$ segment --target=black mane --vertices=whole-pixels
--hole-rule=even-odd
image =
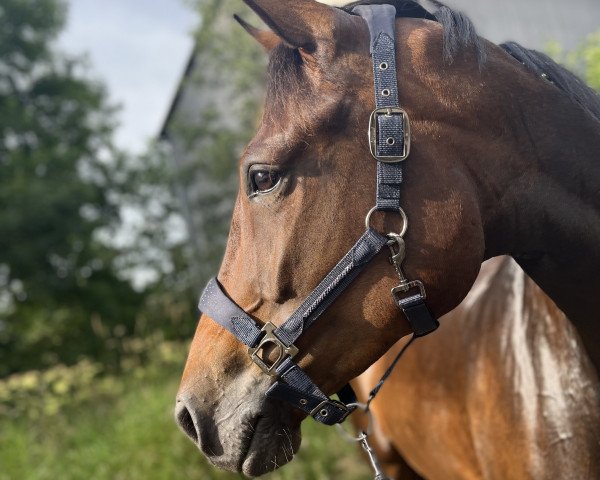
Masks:
[[[474,48],[480,65],[485,62],[486,53],[484,41],[477,35],[475,27],[467,16],[460,12],[454,10],[436,0],[361,0],[345,6],[344,10],[350,12],[356,5],[377,4],[393,4],[396,8],[398,17],[423,18],[439,22],[443,28],[444,34],[444,57],[446,61],[451,62],[461,48]],[[552,83],[563,92],[574,102],[581,106],[596,119],[600,120],[600,95],[574,74],[554,61],[546,55],[537,51],[527,49],[514,42],[508,42],[500,46],[535,74]],[[433,6],[432,10],[426,8],[423,3],[427,3]]]
[[[553,84],[562,91],[574,102],[578,104],[582,107],[595,118],[600,120],[600,95],[574,74],[554,61],[546,55],[538,51],[527,49],[514,42],[508,42],[499,46],[524,65],[529,70],[538,76],[545,79]]]

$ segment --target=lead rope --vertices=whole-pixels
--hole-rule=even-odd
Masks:
[[[405,352],[416,339],[417,337],[413,335],[409,341],[405,344],[374,388],[373,388],[370,393],[364,410],[367,415],[370,411],[370,407],[373,400],[374,400],[386,381],[393,371],[401,358]]]

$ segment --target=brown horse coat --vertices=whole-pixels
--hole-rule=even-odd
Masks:
[[[575,330],[565,316],[529,277],[509,257],[500,257],[485,263],[472,291],[458,308],[443,317],[439,331],[416,342],[409,348],[373,404],[378,424],[375,447],[386,464],[386,470],[397,480],[417,477],[404,463],[398,452],[417,471],[429,480],[516,479],[600,479],[600,382]],[[352,384],[364,399],[405,342],[400,342]]]

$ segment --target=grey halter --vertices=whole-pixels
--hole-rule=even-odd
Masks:
[[[367,217],[367,230],[350,250],[319,284],[294,313],[279,328],[269,322],[261,326],[227,296],[216,278],[210,280],[200,299],[199,309],[249,347],[248,352],[254,362],[266,373],[277,379],[267,392],[266,396],[287,402],[326,425],[341,423],[355,408],[356,397],[348,385],[338,393],[339,401],[328,397],[293,360],[298,351],[294,344],[301,336],[351,283],[378,253],[387,245],[392,251],[392,259],[402,283],[392,290],[393,297],[409,322],[416,338],[434,331],[439,325],[425,304],[425,290],[422,282],[406,280],[401,268],[404,258],[404,235],[407,224],[406,216],[400,205],[400,188],[402,181],[402,163],[410,152],[410,129],[408,115],[399,107],[395,47],[395,8],[390,5],[365,5],[356,7],[353,11],[368,23],[371,39],[371,52],[374,68],[376,108],[370,117],[369,142],[372,154],[377,161],[377,190],[376,205]],[[400,212],[404,221],[404,231],[400,234],[382,235],[369,226],[370,215],[375,211]],[[267,346],[275,348],[279,356],[273,363],[261,357],[262,350]],[[379,389],[385,379],[380,382]]]

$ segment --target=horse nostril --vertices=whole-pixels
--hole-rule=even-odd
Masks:
[[[195,426],[192,416],[189,411],[183,403],[178,400],[176,410],[176,420],[179,426],[184,432],[184,433],[194,441],[194,443],[198,444],[198,433]]]

